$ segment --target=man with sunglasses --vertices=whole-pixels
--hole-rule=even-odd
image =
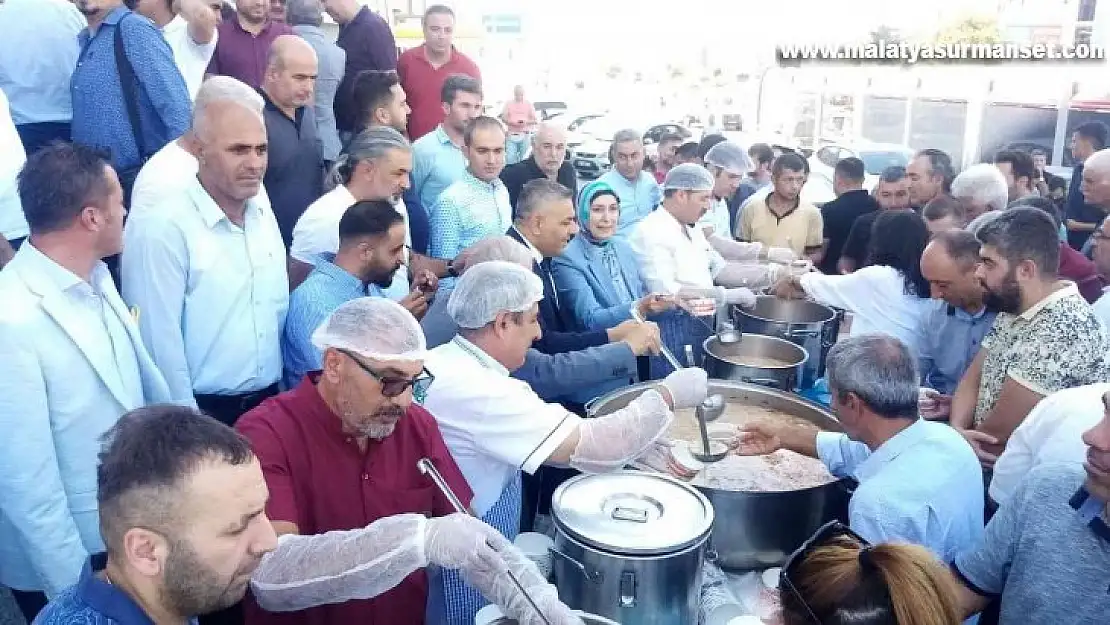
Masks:
[[[1093,625],[1106,623],[1110,608],[1110,393],[1102,395],[1103,419],[1081,435],[1087,449],[1082,467],[1072,463],[1041,465],[1027,474],[1009,502],[1002,506],[987,526],[983,541],[954,560],[952,569],[962,583],[959,597],[966,616],[982,611],[992,599],[1001,598],[999,625],[1051,624],[1056,625]]]
[[[416,467],[420,458],[429,458],[464,504],[470,504],[472,492],[444,443],[434,418],[412,400],[424,396],[433,380],[424,367],[425,340],[417,320],[399,304],[385,298],[359,298],[340,305],[313,334],[312,341],[322,353],[322,370],[310,373],[296,388],[272,398],[242,417],[235,427],[248,439],[260,463],[271,495],[265,510],[278,534],[313,535],[364,527],[384,517],[412,513],[435,517],[452,514],[453,506]],[[267,613],[250,600],[245,607],[247,625],[303,624],[308,625],[423,623],[428,585],[424,572],[419,570],[393,589],[373,599],[357,600],[282,615]]]
[[[846,433],[821,432],[814,426],[800,426],[782,421],[758,421],[742,427],[740,454],[761,456],[783,448],[821,460],[835,477],[851,477],[859,481],[848,508],[851,528],[872,542],[898,541],[924,545],[946,562],[978,541],[982,535],[984,502],[981,468],[972,449],[957,432],[943,424],[926,421],[918,417],[918,376],[915,359],[905,344],[889,335],[865,334],[836,343],[827,356],[827,373],[833,408]]]

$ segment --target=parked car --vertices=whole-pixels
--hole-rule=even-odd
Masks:
[[[541,122],[550,119],[555,116],[568,110],[568,106],[565,102],[559,101],[536,101],[533,105]]]
[[[611,116],[605,115],[586,120],[568,133],[568,145],[572,163],[581,178],[591,179],[596,178],[608,171],[612,166],[609,156],[613,136],[618,131],[625,128],[640,128],[641,126],[625,123]],[[686,138],[692,138],[694,134],[679,124],[671,122],[647,125],[642,133],[647,157],[652,159],[657,153],[659,139],[664,135],[670,133],[678,134]]]
[[[831,181],[836,163],[841,159],[852,157],[860,158],[865,164],[865,189],[871,189],[876,185],[883,170],[891,166],[907,166],[915,153],[909,147],[897,144],[862,142],[857,143],[830,143],[817,148],[808,159],[812,172],[821,174]]]

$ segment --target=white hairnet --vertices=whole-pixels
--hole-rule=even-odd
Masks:
[[[542,281],[531,271],[517,264],[501,261],[489,261],[470,267],[457,282],[447,305],[447,313],[460,328],[477,329],[491,323],[500,312],[525,312],[544,297]]]
[[[712,191],[714,187],[714,178],[704,167],[691,163],[685,163],[673,167],[666,175],[663,186],[664,190]]]
[[[365,358],[378,361],[422,361],[426,355],[426,343],[424,334],[419,324],[409,311],[396,302],[381,297],[363,297],[343,303],[316,329],[311,338],[313,345],[322,352],[329,348],[351,351]]]
[[[732,174],[744,175],[754,169],[753,163],[746,151],[737,144],[731,141],[724,141],[712,147],[705,155],[704,162],[708,165],[719,167]]]

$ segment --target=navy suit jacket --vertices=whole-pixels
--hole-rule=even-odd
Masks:
[[[539,263],[533,262],[532,270],[543,282],[544,296],[539,305],[539,319],[542,332],[542,337],[534,343],[533,347],[543,353],[554,354],[576,351],[607,344],[609,339],[606,330],[579,332],[573,331],[560,311],[558,301],[558,295],[555,290],[553,278]],[[529,246],[515,228],[510,228],[506,234],[526,246]]]

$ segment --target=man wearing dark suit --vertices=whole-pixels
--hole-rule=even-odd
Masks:
[[[858,217],[878,211],[880,207],[878,203],[863,186],[865,179],[865,166],[862,160],[854,157],[839,160],[835,166],[833,185],[837,198],[825,204],[821,209],[824,226],[824,254],[818,267],[824,274],[838,274],[838,263],[852,227]]]
[[[516,207],[523,186],[529,181],[544,178],[555,181],[570,190],[572,194],[572,202],[577,193],[577,175],[572,165],[567,161],[566,134],[564,130],[550,123],[541,123],[532,138],[532,153],[526,160],[505,167],[500,176],[509,193],[511,205]]]
[[[556,182],[544,178],[525,183],[515,208],[515,220],[507,235],[525,245],[533,256],[532,269],[544,284],[544,297],[539,303],[539,319],[542,335],[532,346],[543,353],[554,354],[572,352],[623,341],[640,349],[612,351],[591,350],[591,356],[606,361],[605,369],[611,369],[618,376],[637,377],[636,356],[658,352],[660,341],[658,328],[654,323],[627,321],[613,328],[586,332],[568,331],[571,326],[560,309],[550,263],[552,257],[560,255],[578,229],[570,190]],[[535,513],[548,513],[551,495],[559,484],[577,473],[572,471],[544,467],[533,476],[526,476],[524,482],[524,502],[521,531],[531,528]],[[560,401],[568,410],[580,415],[586,414],[583,405]]]

